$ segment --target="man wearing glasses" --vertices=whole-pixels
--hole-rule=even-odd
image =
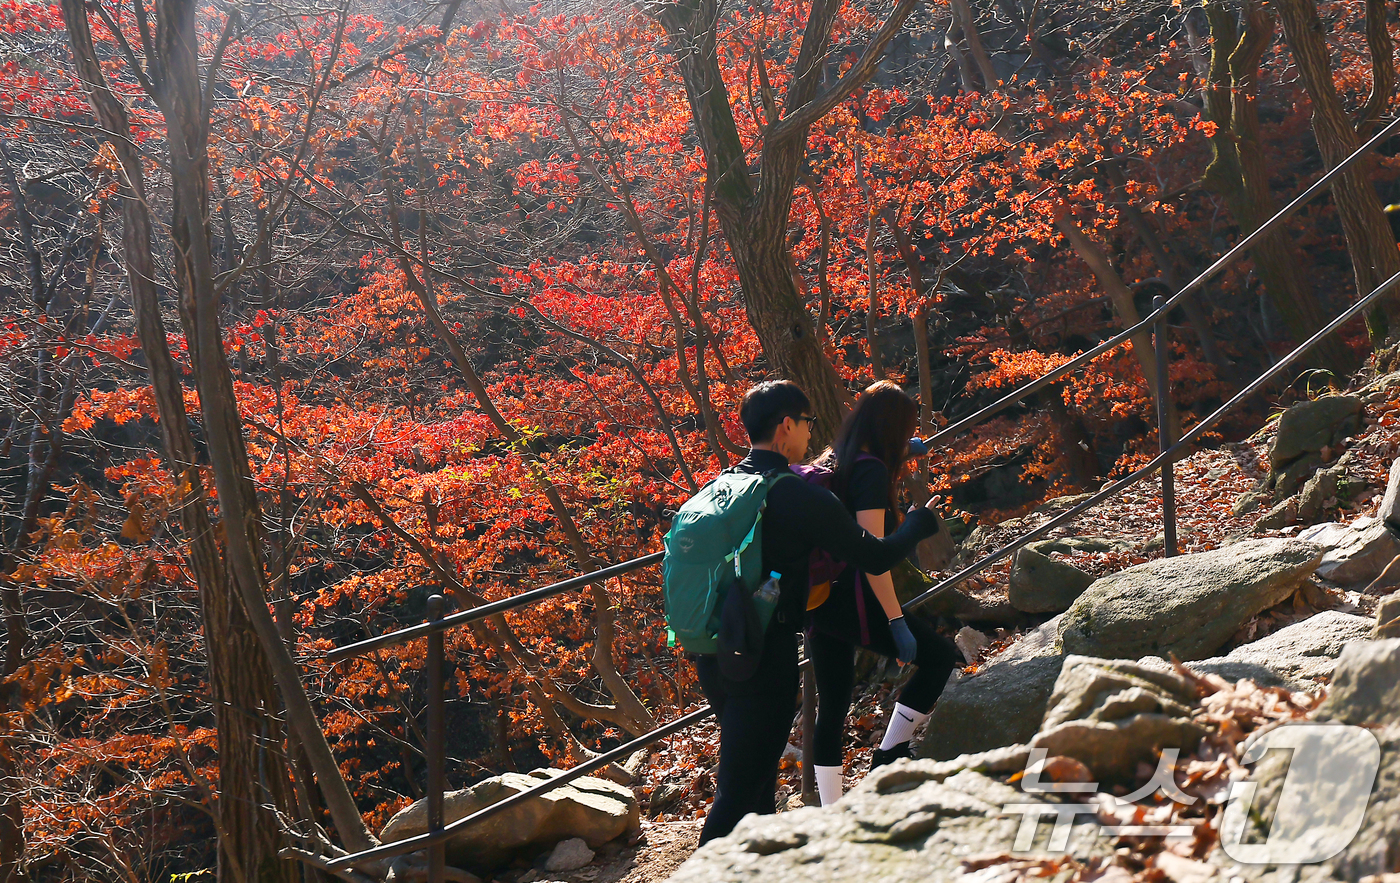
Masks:
[[[797,633],[803,628],[808,590],[808,561],[813,550],[819,548],[867,573],[884,573],[913,550],[916,544],[939,530],[932,508],[938,498],[910,511],[898,530],[882,540],[861,529],[841,502],[827,490],[801,480],[783,480],[772,483],[762,517],[762,573],[780,572],[780,600],[764,638],[763,653],[754,676],[741,682],[724,678],[715,655],[693,655],[701,688],[717,715],[721,736],[715,799],[701,833],[700,844],[728,834],[745,814],[774,812],[779,763],[790,734],[799,690]],[[758,475],[787,469],[805,459],[815,418],[807,395],[792,381],[772,381],[759,384],[746,394],[739,414],[752,443],[747,457],[733,468]]]

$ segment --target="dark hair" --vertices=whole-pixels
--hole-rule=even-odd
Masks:
[[[810,402],[806,394],[797,384],[787,380],[761,382],[749,390],[744,396],[740,410],[740,417],[752,443],[763,443],[771,440],[778,425],[787,417],[795,418],[810,410]]]
[[[887,509],[897,516],[896,483],[907,459],[909,439],[918,427],[918,411],[915,401],[897,385],[888,381],[878,381],[867,388],[857,400],[853,409],[844,420],[833,444],[819,459],[819,463],[833,470],[831,489],[835,495],[844,500],[854,466],[862,453],[867,453],[881,460],[888,470]]]

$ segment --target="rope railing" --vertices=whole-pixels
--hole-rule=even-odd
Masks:
[[[1149,328],[1156,330],[1157,381],[1160,453],[1147,464],[934,585],[901,607],[909,612],[1157,472],[1162,474],[1167,554],[1175,554],[1175,531],[1171,465],[1211,428],[1326,337],[1400,286],[1399,273],[1353,304],[1175,441],[1168,438],[1165,329],[1167,313],[1184,297],[1201,286],[1324,189],[1350,165],[1400,130],[1398,117],[1170,298],[1156,298],[1152,313],[1115,336],[925,439],[931,445],[947,440],[1042,389]],[[442,883],[444,876],[443,844],[454,833],[608,765],[713,715],[711,707],[703,706],[551,778],[447,825],[442,818],[445,775],[443,672],[443,632],[660,563],[665,553],[656,552],[443,617],[444,599],[438,594],[429,599],[429,620],[326,652],[325,660],[334,663],[421,638],[428,638],[430,667],[428,755],[428,832],[333,859],[324,866],[331,871],[342,871],[414,852],[428,851],[428,883]]]

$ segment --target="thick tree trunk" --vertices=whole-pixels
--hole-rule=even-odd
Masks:
[[[277,813],[291,813],[277,692],[264,652],[250,626],[243,604],[234,594],[213,525],[185,409],[179,373],[168,347],[160,304],[141,159],[129,141],[116,136],[107,140],[123,167],[122,210],[123,253],[141,342],[156,401],[163,446],[176,482],[188,488],[178,512],[190,545],[190,567],[199,589],[212,696],[219,739],[219,805],[216,810],[220,835],[220,866],[238,879],[294,883],[296,867],[276,857],[282,841]],[[64,0],[62,7],[77,66],[98,120],[109,133],[131,131],[125,108],[109,88],[96,58],[82,0]]]
[[[1043,403],[1048,414],[1071,482],[1080,488],[1086,489],[1096,487],[1101,471],[1092,442],[1092,438],[1079,415],[1070,411],[1063,399],[1064,384],[1055,384],[1036,397]]]
[[[976,14],[967,0],[950,0],[949,6],[967,41],[969,53],[976,65],[979,74],[983,82],[983,91],[989,93],[997,89],[999,85],[997,75],[983,43],[976,22]]]
[[[281,637],[267,604],[266,577],[260,557],[260,512],[218,315],[219,305],[208,224],[208,109],[203,102],[195,25],[196,4],[191,0],[165,0],[156,6],[156,35],[151,67],[155,98],[166,119],[173,194],[171,233],[177,256],[174,269],[181,288],[179,310],[189,346],[215,484],[230,569],[258,643],[270,665],[290,722],[313,768],[334,823],[346,845],[357,852],[373,844],[304,689],[297,666]],[[295,874],[284,861],[276,860],[284,874]],[[285,768],[278,778],[286,786]]]
[[[1242,34],[1236,26],[1236,12],[1220,0],[1210,0],[1205,7],[1212,37],[1206,88],[1203,95],[1206,117],[1218,126],[1211,142],[1213,157],[1204,177],[1205,186],[1223,196],[1242,234],[1250,234],[1278,211],[1270,187],[1257,110],[1259,63],[1274,38],[1274,20],[1256,0],[1244,4]],[[1313,291],[1308,286],[1297,254],[1285,231],[1278,228],[1261,239],[1252,250],[1256,272],[1294,341],[1302,342],[1328,322]],[[1354,361],[1339,339],[1332,337],[1320,344],[1309,356],[1312,362],[1338,372],[1349,371]]]
[[[654,13],[666,31],[685,86],[695,128],[714,187],[715,212],[730,247],[745,297],[746,313],[773,371],[804,386],[821,421],[816,444],[829,440],[851,398],[821,348],[815,328],[789,272],[784,240],[794,191],[806,153],[808,128],[873,75],[888,45],[916,4],[913,0],[900,0],[854,64],[834,83],[823,90],[829,37],[841,5],[837,0],[813,0],[780,115],[767,120],[755,175],[751,175],[747,155],[738,133],[718,58],[717,45],[722,6],[717,0],[682,0],[656,8]]]
[[[1313,105],[1313,131],[1326,167],[1334,168],[1361,145],[1361,139],[1346,114],[1336,90],[1331,67],[1330,54],[1314,0],[1279,0],[1278,4],[1285,34]],[[1332,194],[1341,220],[1353,266],[1359,298],[1363,296],[1400,271],[1400,252],[1369,176],[1372,162],[1361,160],[1349,167],[1332,185]],[[1385,298],[1382,306],[1368,313],[1367,323],[1373,344],[1379,346],[1385,342],[1389,327],[1395,327],[1400,314],[1394,297]],[[1389,58],[1378,63],[1394,65]]]
[[[814,447],[829,440],[835,427],[839,426],[850,399],[833,367],[818,343],[814,324],[802,301],[788,269],[781,229],[757,229],[740,219],[725,220],[725,212],[719,212],[745,295],[746,314],[775,373],[801,384],[811,400],[814,413],[821,418],[813,438]]]

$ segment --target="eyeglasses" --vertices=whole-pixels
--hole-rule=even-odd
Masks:
[[[809,431],[814,431],[818,425],[818,417],[814,415],[800,415],[794,418],[795,421],[806,421],[808,424]]]

